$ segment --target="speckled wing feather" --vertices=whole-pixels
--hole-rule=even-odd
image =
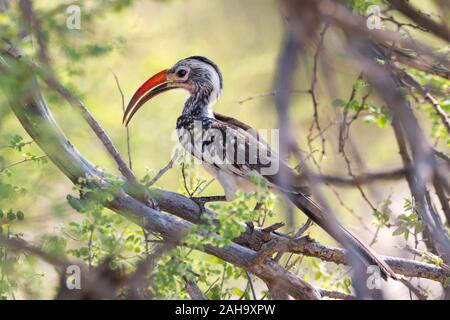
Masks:
[[[248,144],[258,145],[258,154],[262,158],[258,159],[253,159],[253,165],[248,165],[248,167],[260,173],[262,168],[272,165],[275,160],[278,164],[278,169],[276,173],[263,175],[270,183],[279,187],[287,188],[287,191],[301,193],[305,195],[310,195],[310,188],[306,186],[303,178],[299,175],[279,157],[278,153],[274,152],[269,144],[250,126],[234,118],[217,113],[213,113],[218,122],[215,124],[221,127],[233,128],[233,130],[242,140],[246,141],[245,147],[247,151],[250,149]],[[280,172],[283,172],[286,181],[281,181]],[[255,165],[255,160],[257,160],[257,164]]]

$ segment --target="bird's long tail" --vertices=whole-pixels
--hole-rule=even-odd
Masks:
[[[337,241],[344,245],[348,245],[355,249],[367,266],[372,265],[377,265],[380,269],[382,275],[385,280],[389,277],[394,279],[398,279],[398,277],[392,269],[386,262],[379,258],[375,252],[370,247],[365,244],[354,234],[339,223],[331,225],[327,221],[323,209],[310,198],[300,193],[293,193],[285,192],[285,195],[289,198],[291,202],[309,217],[309,218],[323,229]]]

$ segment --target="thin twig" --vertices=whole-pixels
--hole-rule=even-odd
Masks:
[[[92,252],[93,238],[96,225],[96,221],[93,221],[95,222],[91,224],[89,232],[88,247],[88,265],[90,271],[92,267],[92,259],[93,257]]]
[[[41,157],[31,158],[27,158],[23,160],[13,163],[4,167],[0,169],[0,173],[4,172],[4,171],[13,167],[21,164],[27,162],[39,160],[48,157],[46,156],[39,156]]]
[[[308,92],[310,93],[313,105],[313,116],[314,120],[313,124],[309,128],[308,138],[309,144],[312,139],[312,134],[313,126],[314,124],[321,139],[321,144],[322,148],[321,155],[321,159],[323,158],[326,152],[325,147],[326,143],[322,128],[321,127],[319,118],[318,107],[319,102],[316,93],[317,80],[318,64],[319,56],[322,50],[324,42],[325,34],[328,28],[328,25],[325,25],[321,32],[320,31],[319,40],[314,56],[313,69],[311,83],[310,88]]]
[[[277,92],[278,91],[274,91],[272,92],[262,93],[251,96],[248,97],[241,100],[237,101],[238,104],[243,104],[254,99],[258,98],[267,97],[271,97],[276,96]],[[291,90],[290,93],[293,94],[307,94],[310,92],[307,90]]]
[[[254,301],[255,300],[257,300],[256,292],[252,282],[251,275],[247,270],[246,273],[248,280],[249,286],[250,286]]]
[[[12,149],[17,147],[13,145],[3,145],[5,146],[0,146],[0,149]],[[32,141],[26,141],[28,142],[19,143],[22,147],[28,145],[32,144],[34,142]]]
[[[437,100],[430,92],[427,88],[421,85],[413,75],[406,71],[402,70],[406,81],[411,84],[414,88],[418,90],[422,96],[430,102],[433,107],[440,118],[447,131],[450,132],[450,118],[448,114],[444,111]]]
[[[348,131],[347,121],[348,109],[349,108],[345,107],[342,116],[341,124],[339,128],[339,152],[343,152],[346,139],[348,135],[347,131]],[[347,103],[349,103],[354,99],[357,91],[357,82],[362,79],[362,73],[360,73],[356,81],[352,87],[351,93]],[[361,104],[360,109],[361,110],[363,106]]]
[[[174,155],[171,160],[167,163],[167,165],[161,169],[160,170],[155,177],[152,178],[146,185],[147,188],[150,187],[160,179],[166,172],[172,168],[174,163],[177,159],[178,155],[178,150],[176,150]]]
[[[126,126],[126,132],[127,140],[126,138],[127,144],[127,151],[129,166],[130,170],[132,170],[132,161],[131,152],[130,133],[129,126]],[[124,94],[122,89],[118,78],[114,71],[111,70],[115,79],[116,84],[118,89],[121,96],[122,108],[123,113],[125,113],[125,101]]]
[[[396,180],[401,179],[405,177],[409,170],[404,168],[397,168],[390,170],[376,172],[372,172],[362,173],[358,175],[354,174],[350,168],[349,172],[350,178],[343,177],[330,175],[320,174],[314,174],[317,178],[322,179],[323,183],[332,184],[343,186],[356,186],[360,185],[373,183],[382,180],[388,181],[389,180]]]

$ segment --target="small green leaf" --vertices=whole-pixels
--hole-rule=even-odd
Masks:
[[[7,214],[7,216],[8,220],[12,221],[16,219],[16,214],[11,210],[9,210]]]
[[[322,272],[318,271],[315,275],[314,280],[317,281],[321,278],[322,274]]]
[[[348,102],[345,106],[345,109],[348,110],[353,109],[351,110],[358,111],[360,109],[360,105],[358,101],[354,99],[352,99],[352,100]]]
[[[17,214],[17,219],[21,221],[24,220],[24,213],[22,211],[18,211]]]
[[[394,229],[394,232],[391,234],[395,236],[403,234],[405,232],[405,228],[402,226],[398,227],[395,231]]]
[[[245,293],[243,291],[238,288],[234,287],[232,289],[233,293],[237,295],[237,296],[241,296]]]
[[[446,288],[450,286],[450,277],[447,277],[444,282],[443,284],[444,288]]]
[[[356,91],[358,91],[362,89],[363,87],[367,86],[367,84],[363,79],[359,79],[356,81],[354,86]]]
[[[381,116],[376,119],[376,123],[380,128],[384,128],[386,126],[387,122],[387,118],[383,116]]]
[[[335,99],[332,103],[333,106],[336,107],[344,107],[346,106],[346,102],[344,100],[337,98],[339,99]]]

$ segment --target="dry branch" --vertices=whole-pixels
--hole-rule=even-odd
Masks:
[[[425,15],[412,6],[411,4],[404,0],[389,0],[390,5],[408,17],[416,23],[422,27],[430,31],[437,36],[446,41],[450,41],[450,31],[448,25],[441,25],[434,21],[430,19]]]

